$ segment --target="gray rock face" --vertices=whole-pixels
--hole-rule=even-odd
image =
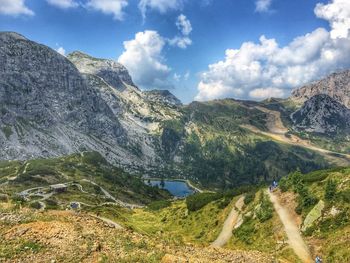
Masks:
[[[154,102],[166,104],[179,106],[182,105],[181,101],[170,92],[171,91],[165,90],[152,90],[150,91],[144,91],[144,92],[146,96],[149,100]]]
[[[84,149],[93,149],[107,154],[107,147],[100,142],[121,148],[127,144],[126,133],[118,120],[104,100],[99,97],[94,89],[88,86],[86,81],[71,62],[53,50],[47,47],[28,40],[22,36],[15,33],[0,33],[0,142],[1,150],[0,159],[20,159],[55,156],[74,152]]]
[[[74,52],[67,56],[76,66],[83,75],[89,85],[108,105],[120,122],[127,134],[128,140],[128,149],[131,155],[137,156],[137,161],[134,160],[129,162],[133,169],[140,165],[144,171],[152,167],[161,167],[164,162],[161,152],[161,142],[159,136],[155,135],[160,133],[162,121],[175,118],[181,114],[178,108],[180,104],[177,98],[170,93],[163,92],[159,93],[143,92],[134,85],[125,67],[111,60],[95,58],[80,52]]]
[[[332,135],[330,134],[346,133],[350,131],[350,110],[342,104],[337,101],[329,96],[328,95],[320,94],[312,97],[312,98],[305,102],[301,109],[293,113],[291,117],[293,121],[295,129],[304,131]]]
[[[291,99],[298,102],[302,103],[316,95],[321,94],[325,94],[329,96],[349,108],[350,108],[350,69],[342,72],[338,73],[331,74],[331,75],[324,79],[305,86],[295,90],[292,93]]]
[[[66,56],[78,69],[81,73],[95,75],[101,78],[105,81],[111,86],[122,90],[125,88],[125,84],[128,85],[133,86],[137,88],[134,84],[126,68],[122,65],[112,60],[102,59],[95,58],[81,52],[76,51]]]

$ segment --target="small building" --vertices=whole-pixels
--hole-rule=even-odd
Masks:
[[[50,190],[51,190],[57,193],[62,193],[67,191],[68,186],[64,184],[55,184],[57,185],[52,185],[50,186]]]

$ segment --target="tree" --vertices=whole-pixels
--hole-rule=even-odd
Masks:
[[[330,179],[329,179],[326,184],[325,189],[325,198],[327,201],[331,201],[335,198],[337,190],[337,184],[334,180]]]

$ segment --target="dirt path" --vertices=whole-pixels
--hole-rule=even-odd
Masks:
[[[287,235],[289,244],[292,248],[297,256],[305,263],[309,263],[313,262],[311,257],[310,252],[301,235],[298,227],[296,223],[293,219],[288,210],[281,206],[278,199],[276,195],[267,190],[267,192],[274,207],[274,208],[278,215],[284,227],[284,229]]]
[[[213,247],[222,247],[229,241],[232,236],[232,232],[235,226],[239,220],[240,211],[241,211],[244,204],[244,196],[241,196],[235,204],[226,220],[225,221],[221,232],[217,238],[211,245]]]

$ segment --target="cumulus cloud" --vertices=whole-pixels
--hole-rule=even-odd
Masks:
[[[105,14],[112,15],[113,15],[114,19],[119,20],[123,20],[124,14],[123,10],[128,4],[128,0],[89,0],[86,5],[87,7],[101,12]]]
[[[333,0],[332,3],[326,5],[321,3],[317,4],[315,9],[315,13],[318,17],[329,21],[332,29],[331,32],[331,36],[333,39],[338,38],[349,38],[350,20],[350,2],[347,0]]]
[[[176,25],[180,31],[181,31],[183,35],[188,36],[192,31],[192,27],[191,23],[184,14],[182,14],[178,16],[176,23]]]
[[[226,97],[261,99],[269,97],[280,97],[287,96],[291,89],[305,84],[322,77],[330,73],[350,66],[350,41],[348,20],[350,15],[347,11],[349,7],[346,0],[334,0],[327,5],[317,5],[315,11],[316,15],[328,20],[331,26],[330,32],[323,28],[319,28],[310,33],[296,38],[286,46],[280,47],[275,39],[269,39],[264,36],[261,37],[259,43],[247,42],[243,43],[239,49],[228,49],[223,60],[209,66],[208,70],[200,75],[200,80],[196,100],[207,100]]]
[[[161,13],[163,14],[170,10],[178,10],[182,9],[184,1],[185,0],[141,0],[138,5],[144,19],[146,16],[147,9],[151,9],[156,10]]]
[[[249,92],[249,96],[254,99],[260,100],[262,99],[274,97],[272,98],[280,98],[284,96],[284,90],[279,88],[258,88]]]
[[[25,0],[0,0],[0,14],[16,16],[19,15],[27,15],[31,16],[34,15],[34,12],[28,8],[25,4]]]
[[[272,5],[272,0],[257,0],[255,3],[256,7],[255,11],[261,13],[268,12],[270,11],[271,3]]]
[[[47,0],[47,1],[49,4],[59,8],[65,9],[78,7],[78,3],[73,0]]]
[[[166,44],[166,40],[155,31],[144,31],[136,34],[134,39],[129,41],[124,41],[124,46],[125,50],[119,58],[118,61],[128,69],[135,83],[144,89],[148,89],[157,88],[162,89],[167,88],[171,88],[172,86],[168,78],[170,74],[171,70],[164,62],[162,54],[163,49]]]
[[[66,50],[62,47],[58,47],[56,50],[58,53],[64,56],[66,55]]]
[[[182,14],[178,16],[176,23],[176,25],[179,30],[181,34],[180,36],[177,36],[171,39],[169,39],[169,44],[174,46],[178,46],[180,48],[185,49],[192,44],[192,40],[189,37],[189,36],[193,29],[190,20],[184,15]]]

